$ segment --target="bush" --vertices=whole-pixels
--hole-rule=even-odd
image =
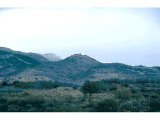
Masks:
[[[151,98],[149,102],[150,110],[152,112],[160,112],[160,98]]]
[[[8,108],[7,104],[7,100],[3,98],[0,98],[0,112],[7,112]]]
[[[118,104],[116,100],[112,99],[106,99],[106,100],[99,102],[95,108],[95,111],[98,112],[117,112],[118,108]]]
[[[132,93],[133,93],[137,94],[139,91],[135,86],[130,86],[131,92]]]
[[[86,100],[87,100],[88,97],[88,100],[88,101],[91,106],[92,102],[92,99],[91,98],[93,93],[98,93],[100,91],[99,88],[99,86],[95,83],[97,82],[86,81],[88,82],[85,82],[81,88],[81,92],[82,91],[84,95]],[[90,96],[88,96],[88,95],[89,95]]]
[[[132,94],[130,89],[128,88],[122,87],[118,89],[116,93],[116,95],[119,99],[123,99],[127,100],[127,99],[131,98]]]
[[[120,105],[119,106],[119,110],[117,111],[124,112],[146,112],[150,111],[150,108],[148,99],[146,99],[142,97],[136,97],[138,98],[134,98],[127,100],[125,100],[121,101]]]
[[[13,84],[13,86],[25,89],[50,89],[59,87],[59,85],[51,81],[43,81],[29,82],[15,82],[17,81],[13,82],[12,86]]]
[[[8,106],[5,104],[0,104],[0,112],[7,112],[8,110]]]
[[[8,105],[9,108],[8,111],[13,112],[33,112],[31,111],[36,112],[42,112],[43,110],[43,105],[44,101],[43,100],[35,99],[21,99],[17,100],[14,100],[9,102]]]
[[[111,83],[109,87],[110,92],[111,91],[113,91],[117,90],[117,85],[112,83]]]
[[[8,84],[8,83],[4,81],[3,83],[2,81],[2,86],[7,86]]]
[[[82,87],[81,86],[81,90],[84,94],[89,93],[87,94],[92,95],[93,93],[97,93],[101,91],[100,88],[99,84],[98,84],[95,82],[91,81],[87,81],[87,83],[86,81]]]
[[[119,111],[124,112],[140,112],[142,108],[141,101],[135,100],[128,100],[130,101],[125,101],[120,104]]]

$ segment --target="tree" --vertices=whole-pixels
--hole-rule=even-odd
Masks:
[[[3,81],[2,84],[2,86],[7,86],[9,84],[5,81]]]
[[[81,90],[83,93],[85,97],[85,98],[89,97],[89,103],[91,103],[91,100],[92,94],[100,92],[100,88],[99,84],[95,83],[97,82],[90,81],[86,81],[88,82],[85,82],[81,88]]]

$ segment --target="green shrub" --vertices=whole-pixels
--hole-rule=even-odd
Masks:
[[[7,86],[9,84],[5,81],[3,81],[2,84],[2,86]]]
[[[126,100],[131,98],[132,94],[130,89],[128,88],[123,87],[119,88],[116,92],[116,95],[119,99]]]
[[[142,108],[141,101],[135,100],[128,100],[130,101],[125,101],[120,104],[119,111],[122,112],[140,112]]]
[[[0,98],[0,112],[7,112],[8,110],[7,100],[3,98]]]
[[[152,112],[160,112],[160,98],[151,98],[149,102],[150,110]]]
[[[9,107],[8,111],[13,112],[42,112],[43,110],[43,105],[44,101],[43,100],[39,100],[38,98],[36,99],[22,99],[11,101],[8,103],[8,107]]]
[[[0,104],[0,112],[7,112],[8,110],[8,105],[6,104]]]
[[[96,93],[100,92],[100,87],[96,82],[90,81],[86,81],[88,82],[85,82],[81,88],[81,91],[85,94],[89,93],[87,94],[91,95],[94,93]]]
[[[59,85],[51,81],[43,81],[29,82],[15,82],[17,81],[13,82],[12,86],[13,84],[13,86],[25,89],[41,89],[39,90],[46,89],[50,89],[59,87]]]
[[[131,89],[131,93],[138,93],[139,91],[136,87],[132,86],[129,88]]]
[[[106,100],[99,102],[95,108],[95,111],[98,112],[117,112],[118,108],[118,104],[116,100],[112,99],[106,99]]]
[[[111,83],[109,87],[110,92],[111,91],[113,91],[117,90],[117,85],[113,83]]]
[[[101,91],[101,87],[100,84],[95,83],[97,82],[90,81],[86,81],[88,82],[85,82],[81,88],[81,90],[83,93],[86,99],[86,101],[88,97],[88,101],[91,106],[92,104],[92,98],[91,100],[92,94],[97,93],[99,93]]]

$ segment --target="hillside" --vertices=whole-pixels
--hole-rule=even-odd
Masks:
[[[127,65],[119,63],[101,63],[94,59],[86,55],[79,54],[75,54],[70,56],[65,59],[57,61],[51,61],[40,55],[35,53],[25,53],[18,51],[14,51],[10,49],[6,48],[0,48],[0,79],[5,79],[11,81],[9,82],[18,81],[25,81],[23,82],[32,81],[48,81],[46,80],[56,81],[64,83],[74,84],[78,85],[82,84],[86,81],[90,80],[92,81],[109,80],[113,79],[126,80],[160,80],[160,71],[159,67],[134,66]]]
[[[0,50],[6,52],[10,53],[15,54],[26,56],[36,60],[36,61],[43,62],[47,62],[50,61],[46,58],[36,53],[30,53],[32,52],[28,53],[27,53],[19,51],[15,51],[8,48],[2,47],[0,47]]]
[[[25,80],[32,79],[33,81],[37,79],[38,77],[38,80],[48,80],[57,81],[65,83],[73,83],[74,80],[73,77],[81,72],[88,70],[89,68],[97,66],[97,65],[101,63],[97,61],[87,56],[88,55],[75,54],[63,60],[55,62],[50,62],[44,63],[38,66],[37,67],[30,70],[25,71],[21,73],[16,76],[14,76],[14,79],[16,79],[20,77],[23,78],[24,75],[25,77],[26,78],[22,80],[24,81]]]
[[[160,80],[160,70],[154,67],[136,66],[131,66],[123,64],[117,63],[108,63],[104,64],[100,64],[95,67],[91,68],[86,71],[84,71],[75,76],[76,79],[77,77],[77,81],[81,81],[91,80],[95,81],[100,80],[109,80],[113,79],[126,80]]]
[[[78,84],[78,85],[82,84],[86,81],[90,80],[92,81],[109,80],[113,79],[126,80],[159,80],[160,78],[160,70],[156,67],[135,66],[131,66],[123,64],[117,63],[101,63],[85,55],[76,54],[69,57],[63,60],[55,62],[50,62],[44,63],[25,71],[20,73],[15,76],[11,77],[13,79],[11,80],[16,80],[20,78],[21,81],[34,81],[39,80],[39,81],[43,80],[47,80],[58,81],[63,83]]]
[[[36,66],[40,64],[40,62],[27,56],[19,54],[12,52],[1,50],[0,51],[0,74],[1,78],[3,77],[5,78],[11,76],[12,76],[19,73],[28,68],[31,68]]]

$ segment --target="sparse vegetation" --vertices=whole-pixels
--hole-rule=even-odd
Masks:
[[[94,81],[96,82],[87,81],[83,86],[75,88],[62,84],[62,85],[50,81],[44,82],[45,81],[29,82],[20,82],[16,81],[12,83],[5,83],[5,86],[1,84],[0,91],[0,111],[3,112],[9,111],[12,112],[43,112],[88,112],[128,112],[160,112],[160,93],[159,91],[160,83],[152,82],[148,82],[144,83],[136,82],[135,83],[127,81],[128,86],[124,86],[125,81],[113,82],[105,80],[101,81]],[[116,89],[111,89],[111,88],[116,86]],[[88,98],[86,98],[86,94],[88,94]],[[144,89],[145,86],[145,91],[140,89]]]

